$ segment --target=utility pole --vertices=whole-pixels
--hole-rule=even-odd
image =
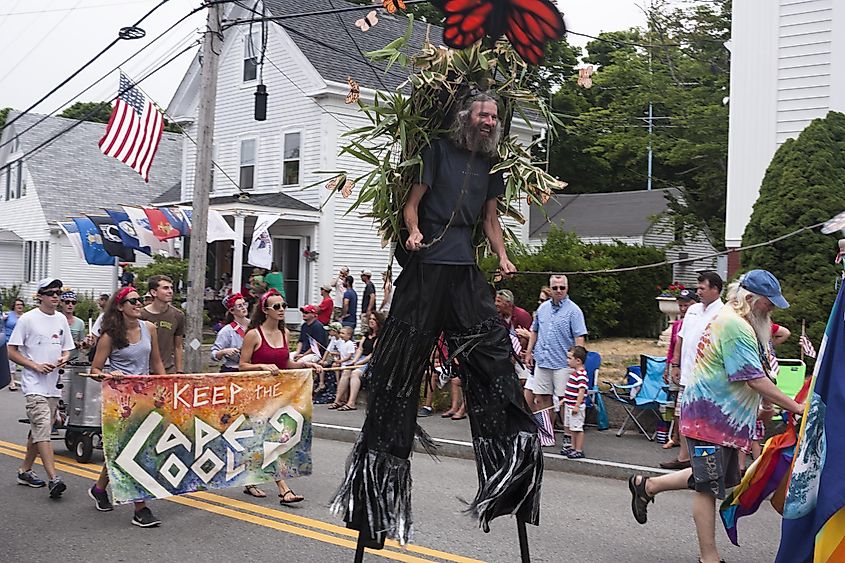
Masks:
[[[215,115],[219,60],[223,42],[221,29],[222,3],[217,2],[209,4],[206,30],[202,48],[200,96],[197,119],[197,153],[192,200],[193,206],[188,277],[188,294],[185,369],[189,374],[202,371],[200,347],[202,340],[202,331],[207,250],[208,215]]]

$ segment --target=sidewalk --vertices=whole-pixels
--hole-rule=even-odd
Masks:
[[[651,477],[669,472],[659,468],[659,462],[670,459],[677,455],[678,449],[664,450],[655,442],[649,442],[643,435],[629,429],[621,438],[616,436],[617,427],[600,432],[593,427],[587,427],[585,435],[585,453],[588,457],[583,460],[570,460],[559,455],[562,434],[557,433],[557,446],[544,448],[546,470],[563,471],[594,476],[624,479],[636,471]],[[454,421],[441,418],[439,413],[435,412],[429,417],[418,418],[419,425],[428,432],[438,446],[440,456],[474,459],[472,447],[469,420]],[[366,407],[362,405],[355,411],[340,412],[328,409],[326,405],[314,404],[313,410],[314,437],[339,441],[354,442],[364,421]],[[426,455],[422,448],[416,447],[417,455]]]

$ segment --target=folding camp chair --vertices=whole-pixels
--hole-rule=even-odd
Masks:
[[[780,359],[779,357],[778,362],[779,366],[776,384],[779,389],[785,394],[790,397],[794,397],[800,391],[804,384],[806,375],[806,365],[801,359]]]
[[[640,366],[628,366],[626,385],[620,385],[609,381],[605,381],[611,388],[606,397],[622,404],[628,415],[616,435],[621,436],[625,433],[628,422],[632,422],[649,441],[653,441],[656,435],[656,431],[649,435],[639,420],[644,414],[650,411],[658,420],[662,420],[660,413],[661,406],[665,407],[668,402],[667,386],[663,380],[663,376],[666,358],[642,355]]]

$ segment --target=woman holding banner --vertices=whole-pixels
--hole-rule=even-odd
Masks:
[[[239,367],[240,371],[269,371],[275,376],[280,370],[291,369],[313,369],[319,372],[323,368],[318,364],[311,362],[296,362],[290,360],[287,331],[285,327],[285,312],[287,305],[284,298],[274,289],[270,289],[260,297],[249,325],[249,329],[244,338],[244,343],[241,350]],[[283,479],[277,477],[276,481],[279,491],[280,504],[291,504],[303,501],[304,497],[293,492]]]
[[[212,361],[218,362],[222,360],[223,364],[219,372],[239,372],[240,353],[250,320],[247,315],[248,311],[247,303],[241,293],[236,293],[223,299],[223,304],[227,311],[225,323],[218,333],[210,353]],[[266,494],[255,485],[247,485],[244,489],[244,493],[257,498],[265,498]]]
[[[141,319],[143,300],[135,288],[128,286],[118,291],[109,301],[104,312],[101,331],[91,369],[91,373],[106,375],[103,369],[107,359],[110,365],[108,374],[114,378],[120,378],[125,375],[165,374],[165,369],[159,353],[155,324]],[[110,511],[114,509],[106,491],[110,479],[105,464],[98,480],[87,492],[95,502],[98,511]],[[132,524],[144,528],[160,526],[161,521],[155,517],[144,501],[136,501]]]

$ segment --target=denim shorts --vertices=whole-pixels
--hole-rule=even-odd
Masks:
[[[738,450],[690,438],[686,438],[688,445],[692,470],[692,474],[688,481],[688,488],[700,492],[713,494],[716,498],[724,499],[728,490],[738,485],[741,479],[738,458]]]

